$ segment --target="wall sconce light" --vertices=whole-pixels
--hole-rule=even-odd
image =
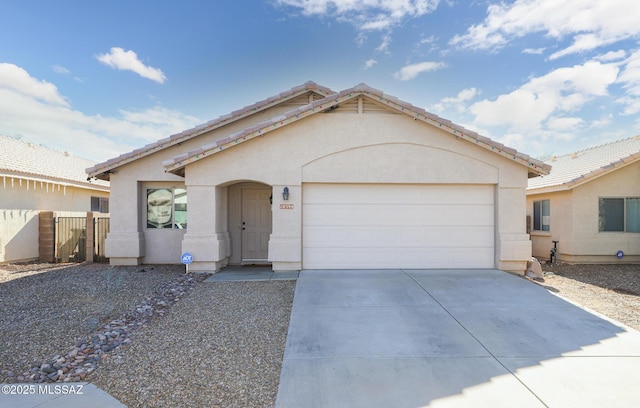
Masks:
[[[284,202],[289,200],[289,188],[285,186],[282,194]]]

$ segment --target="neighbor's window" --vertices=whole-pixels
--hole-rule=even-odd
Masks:
[[[539,201],[534,201],[534,209],[533,218],[534,222],[533,229],[535,231],[550,231],[550,200],[541,200]]]
[[[633,197],[629,198],[599,198],[599,231],[604,232],[640,232],[640,197]]]
[[[147,228],[165,228],[186,229],[187,225],[187,198],[186,189],[180,188],[160,188],[158,189],[147,189]]]
[[[92,196],[91,199],[91,211],[94,212],[108,213],[109,211],[109,199],[104,197],[96,197]]]

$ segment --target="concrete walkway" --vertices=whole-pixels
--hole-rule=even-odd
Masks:
[[[382,271],[306,271],[301,272],[297,284],[276,404],[278,408],[307,407],[408,407],[625,407],[636,406],[640,400],[640,333],[580,308],[521,278],[497,270],[419,271],[386,270]]]
[[[299,275],[299,271],[285,272],[274,272],[270,266],[227,266],[217,273],[213,274],[204,281],[207,282],[218,282],[241,281],[257,281],[280,280],[296,280]]]

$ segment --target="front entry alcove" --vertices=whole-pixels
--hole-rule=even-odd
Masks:
[[[264,264],[268,263],[268,250],[269,238],[272,232],[272,210],[271,206],[272,194],[271,186],[260,183],[244,182],[231,185],[227,187],[228,207],[228,226],[231,243],[231,253],[228,264],[239,265]]]

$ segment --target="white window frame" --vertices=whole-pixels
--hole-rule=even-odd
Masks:
[[[91,211],[93,212],[108,213],[109,211],[109,198],[107,197],[103,197],[91,196],[91,204],[90,202]]]
[[[598,197],[598,233],[640,233],[640,229],[636,231],[629,231],[629,217],[628,210],[629,212],[628,204],[629,200],[635,200],[640,199],[640,197]],[[602,211],[601,204],[603,200],[621,200],[623,204],[622,211],[622,215],[623,219],[621,221],[622,229],[616,230],[604,230],[604,223]]]
[[[533,202],[533,226],[532,230],[538,232],[550,232],[550,199],[545,199],[541,200],[537,200]],[[546,209],[548,213],[545,216],[545,202],[546,204]]]

